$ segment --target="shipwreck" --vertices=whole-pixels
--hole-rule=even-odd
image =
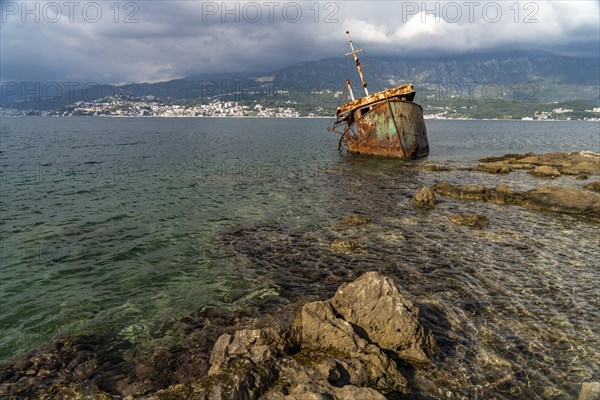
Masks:
[[[355,50],[351,37],[347,30],[351,52],[346,54],[353,56],[366,96],[356,99],[350,79],[346,79],[345,87],[350,101],[336,109],[336,120],[330,130],[336,132],[341,135],[338,148],[345,147],[349,153],[404,159],[414,159],[427,156],[429,152],[429,147],[425,122],[423,116],[423,108],[418,104],[413,102],[416,92],[412,84],[408,84],[369,94],[359,58],[357,54],[365,49]]]

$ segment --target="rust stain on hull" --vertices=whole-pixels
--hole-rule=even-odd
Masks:
[[[429,155],[429,148],[422,107],[412,101],[416,93],[411,84],[398,87],[382,91],[359,99],[346,104],[338,108],[336,113],[337,117],[333,128],[335,132],[337,127],[341,126],[345,129],[341,133],[340,145],[345,142],[349,153],[405,159],[415,159]]]

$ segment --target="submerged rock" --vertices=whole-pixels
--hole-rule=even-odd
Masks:
[[[438,204],[437,200],[430,188],[426,187],[422,187],[417,191],[412,199],[412,204],[419,207],[427,208],[431,208]]]
[[[233,334],[248,318],[246,313],[204,308],[178,321],[178,330],[183,337],[177,344],[160,346],[147,353],[137,354],[130,343],[111,336],[78,336],[70,338],[57,338],[45,345],[12,361],[0,366],[0,398],[71,399],[82,398],[126,398],[130,396],[149,399],[180,398],[192,399],[197,397],[180,394],[191,392],[191,386],[207,374],[211,349],[219,336],[225,332]],[[148,395],[155,392],[157,397]]]
[[[592,191],[600,192],[600,181],[596,181],[585,185],[584,188],[594,190]]]
[[[574,165],[571,165],[562,169],[563,174],[571,175],[588,174],[596,174],[600,173],[600,168],[597,160],[592,161],[586,161],[578,163]]]
[[[535,155],[533,154],[535,153],[529,152],[524,154],[511,153],[498,157],[486,157],[479,159],[479,162],[484,163],[488,163],[504,161],[512,161]]]
[[[158,390],[156,393],[143,397],[144,400],[177,400],[181,399],[192,400],[199,399],[200,396],[195,395],[193,389],[189,386],[181,384],[176,384],[164,389]],[[131,397],[128,397],[127,400],[131,400]],[[113,400],[114,396],[110,399]],[[136,399],[139,397],[135,397]]]
[[[122,342],[107,342],[104,337],[94,336],[80,336],[73,338],[57,338],[42,347],[0,367],[0,398],[84,398],[92,395],[99,399],[105,398],[103,391],[121,384],[127,380],[126,375],[131,369],[131,363],[125,361],[123,355],[128,349],[128,343]]]
[[[600,382],[583,382],[582,385],[578,400],[600,400]]]
[[[600,195],[586,190],[574,187],[548,186],[522,192],[515,192],[505,185],[487,189],[483,186],[471,185],[454,185],[444,182],[440,182],[431,187],[434,192],[441,195],[460,199],[479,200],[492,202],[498,204],[509,204],[525,206],[536,210],[593,216],[600,217]]]
[[[363,253],[364,251],[361,245],[358,241],[352,240],[348,240],[336,239],[331,243],[330,248],[333,252],[340,253],[347,253],[345,254],[354,253]]]
[[[351,215],[343,217],[341,221],[342,223],[350,225],[362,225],[369,224],[371,221],[367,218],[363,216],[354,214],[355,215]]]
[[[548,167],[533,173],[539,176],[559,176],[555,173],[568,175],[593,174],[600,174],[600,154],[591,152],[558,153],[554,152],[550,153],[536,155],[532,153],[522,154],[510,154],[500,157],[490,157],[479,160],[482,164],[479,165],[477,169],[483,171],[493,173],[502,173],[499,169],[504,165],[513,170],[518,169],[526,169],[537,170],[537,167]],[[546,173],[552,171],[551,175]]]
[[[493,173],[498,174],[509,174],[512,170],[510,165],[504,162],[490,162],[488,163],[483,163],[478,166],[477,170],[485,172]]]
[[[530,173],[533,175],[541,177],[552,177],[552,178],[560,176],[562,174],[556,168],[549,166],[547,166],[543,166],[534,167],[536,168]]]
[[[443,172],[452,171],[452,168],[448,166],[443,165],[432,164],[428,164],[416,167],[422,170],[436,172]]]
[[[477,228],[483,228],[489,224],[488,218],[482,215],[470,214],[456,214],[452,215],[449,215],[448,218],[450,221],[458,225],[462,225]]]
[[[532,208],[549,211],[600,216],[600,195],[582,189],[571,187],[546,186],[526,192],[527,199],[525,204]]]
[[[486,195],[486,190],[485,186],[481,185],[466,185],[458,186],[452,185],[446,182],[442,182],[435,184],[432,188],[433,192],[437,193],[443,196],[451,197],[468,200],[484,200]]]

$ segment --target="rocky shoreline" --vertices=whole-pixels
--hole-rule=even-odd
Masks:
[[[368,272],[353,282],[341,285],[332,299],[303,304],[299,309],[294,320],[288,323],[268,318],[253,323],[261,327],[249,328],[250,320],[243,315],[221,314],[205,310],[195,316],[203,319],[186,341],[195,343],[192,347],[187,342],[153,353],[147,360],[127,360],[127,346],[109,348],[97,338],[83,337],[56,340],[41,349],[2,367],[0,391],[2,398],[74,399],[79,398],[110,399],[115,397],[129,399],[271,399],[385,399],[385,395],[405,395],[410,393],[410,371],[428,365],[438,350],[434,336],[421,323],[418,308],[399,291],[394,281],[375,272]],[[221,318],[227,323],[218,328]],[[187,359],[178,358],[178,353]]]
[[[273,284],[287,291],[287,297],[267,296],[252,303],[252,310],[204,308],[179,320],[175,325],[181,339],[177,343],[160,346],[148,352],[139,352],[130,342],[112,337],[86,336],[57,338],[0,366],[0,399],[7,399],[274,399],[420,399],[419,387],[431,385],[439,398],[467,398],[426,381],[425,374],[440,359],[446,359],[461,351],[473,358],[481,355],[469,355],[474,339],[459,339],[450,325],[471,324],[464,316],[454,315],[452,324],[445,318],[449,312],[443,304],[429,301],[421,305],[419,294],[412,293],[405,283],[419,278],[409,275],[398,277],[398,269],[372,258],[374,242],[383,241],[390,254],[408,239],[389,227],[419,223],[407,217],[397,220],[352,214],[341,219],[338,225],[325,232],[280,232],[273,228],[243,227],[224,233],[220,240],[242,254],[252,255],[259,271],[274,278]],[[600,217],[600,180],[600,155],[591,153],[552,153],[545,155],[526,154],[484,159],[473,169],[488,174],[510,174],[524,169],[540,185],[523,189],[506,185],[464,184],[440,180],[415,192],[411,205],[426,215],[435,215],[437,208],[454,201],[477,209],[472,212],[453,212],[444,214],[444,219],[466,231],[485,233],[494,223],[493,215],[482,213],[476,205],[487,203],[504,207],[518,207],[536,212],[569,214],[594,221]],[[598,399],[600,386],[592,374],[592,382],[583,382],[579,400]],[[466,313],[486,314],[490,305],[468,298],[462,306]],[[286,280],[287,273],[299,276],[313,291],[304,295]],[[425,171],[451,171],[448,166],[424,166]],[[555,179],[569,179],[568,185],[546,184]],[[444,270],[430,265],[424,273],[437,274]],[[529,379],[530,371],[513,371],[521,379]],[[320,257],[325,257],[329,270],[319,270]],[[533,358],[537,355],[524,348],[521,352]],[[502,391],[504,383],[500,379],[495,390]],[[305,265],[295,262],[299,257],[308,261]],[[436,290],[457,290],[450,287]]]
[[[506,174],[516,170],[527,170],[534,176],[554,178],[563,175],[573,175],[580,179],[586,179],[591,175],[598,175],[600,166],[600,156],[596,153],[584,152],[558,153],[537,154],[532,153],[520,154],[509,154],[499,157],[491,157],[480,159],[480,163],[477,169],[485,172]]]
[[[486,173],[504,175],[519,170],[525,170],[531,175],[542,179],[544,184],[534,189],[522,191],[516,190],[507,185],[500,185],[492,188],[483,184],[455,185],[443,181],[438,182],[430,187],[422,187],[413,198],[412,203],[417,206],[427,208],[434,207],[439,202],[435,195],[463,200],[471,200],[528,207],[535,210],[565,213],[600,218],[600,181],[595,181],[575,187],[571,186],[549,185],[544,182],[562,176],[574,176],[576,180],[587,180],[591,177],[600,175],[600,154],[594,153],[574,152],[572,153],[550,153],[538,155],[529,153],[523,155],[515,154],[510,154],[500,157],[492,157],[481,159],[474,170]],[[448,167],[427,165],[428,170],[449,170]]]
[[[394,281],[376,272],[368,272],[354,281],[340,286],[333,297],[324,301],[310,302],[300,306],[293,321],[267,318],[252,322],[242,314],[201,310],[193,316],[198,324],[191,335],[181,344],[155,352],[144,360],[127,359],[128,346],[108,346],[98,338],[86,336],[55,340],[40,349],[3,366],[0,370],[0,399],[124,399],[165,400],[262,399],[266,400],[337,399],[375,400],[421,398],[410,388],[417,370],[428,367],[439,352],[435,337],[421,322],[419,308],[401,293]],[[600,395],[600,382],[584,382],[578,400],[597,400]]]

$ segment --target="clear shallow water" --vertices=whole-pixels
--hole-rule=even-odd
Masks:
[[[541,182],[518,172],[505,177],[461,172],[424,172],[414,167],[422,162],[452,160],[452,166],[465,166],[480,157],[531,151],[599,151],[598,123],[506,121],[427,121],[432,155],[427,160],[413,163],[345,156],[337,152],[337,137],[326,132],[327,119],[266,120],[258,119],[212,119],[4,118],[1,122],[1,259],[0,359],[28,350],[60,333],[110,333],[144,346],[162,341],[171,321],[202,306],[242,306],[249,300],[274,295],[292,299],[321,295],[363,270],[377,269],[394,276],[422,306],[444,346],[439,363],[427,376],[458,394],[463,390],[468,398],[498,389],[509,398],[527,394],[545,397],[573,395],[582,380],[598,379],[600,307],[597,296],[599,247],[598,223],[578,218],[481,203],[443,202],[433,213],[414,210],[408,201],[418,187],[441,180],[460,183],[508,184],[526,189]],[[490,218],[490,227],[480,231],[453,226],[445,215],[454,212],[481,212]],[[328,246],[335,237],[363,242],[365,254],[333,255]],[[339,218],[352,213],[363,213],[375,222],[363,228],[339,228]],[[561,177],[559,184],[581,185],[571,177]],[[423,394],[436,391],[422,382]]]

